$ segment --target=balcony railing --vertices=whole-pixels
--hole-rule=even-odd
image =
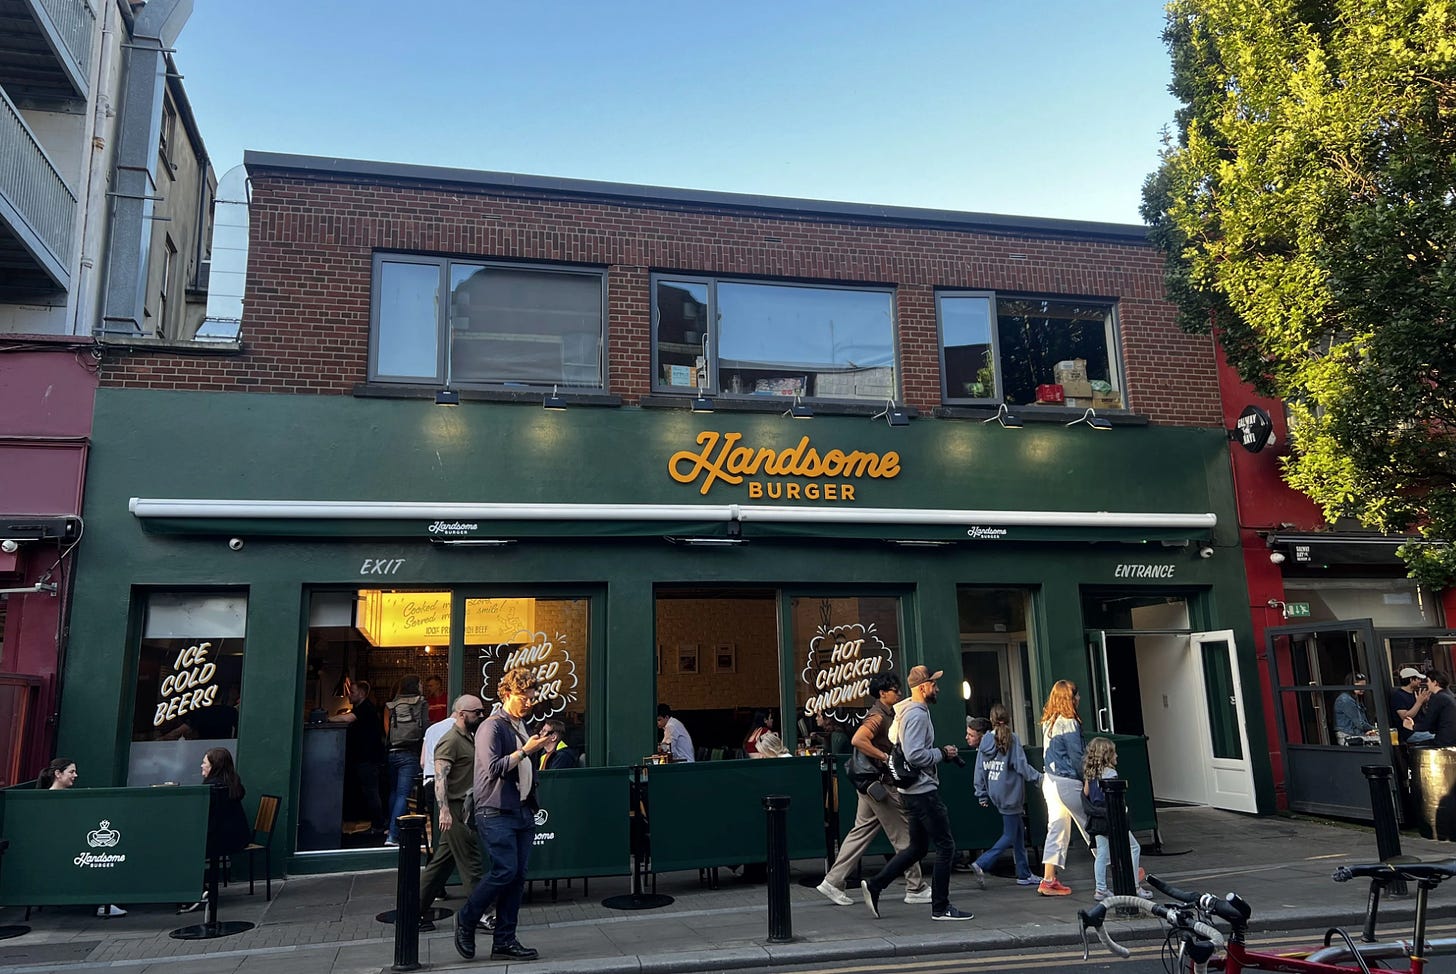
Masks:
[[[51,278],[64,289],[69,286],[69,265],[74,230],[76,197],[55,168],[8,96],[0,89],[0,216]]]
[[[48,27],[71,60],[66,71],[79,81],[78,92],[82,97],[86,96],[87,80],[95,32],[96,12],[89,0],[28,0],[36,9],[37,21]]]

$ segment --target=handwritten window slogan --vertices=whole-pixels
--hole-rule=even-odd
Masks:
[[[839,724],[854,725],[864,718],[872,701],[868,685],[875,676],[895,671],[898,641],[897,628],[897,602],[894,598],[869,597],[865,598],[796,599],[794,609],[794,642],[804,647],[797,698],[803,713],[811,717],[822,715]],[[818,617],[810,627],[811,611]]]
[[[490,628],[495,639],[475,649],[482,697],[488,705],[497,700],[496,685],[502,673],[518,667],[530,670],[537,684],[537,700],[531,719],[566,716],[569,725],[584,714],[586,687],[586,648],[588,641],[588,600],[582,599],[468,599],[467,613],[494,620]],[[530,613],[524,613],[519,603],[530,603]]]

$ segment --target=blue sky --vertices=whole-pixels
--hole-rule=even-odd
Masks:
[[[1141,182],[1156,166],[1161,131],[1173,117],[1161,5],[1151,0],[891,2],[792,0],[557,2],[550,0],[400,3],[371,0],[202,0],[179,38],[177,61],[219,177],[249,149],[772,195],[1137,224]]]

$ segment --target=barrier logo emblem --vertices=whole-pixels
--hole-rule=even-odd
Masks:
[[[92,848],[106,848],[115,847],[120,840],[121,836],[120,832],[110,828],[109,820],[102,820],[99,824],[99,828],[88,833],[86,838],[88,845]]]
[[[118,846],[122,837],[120,831],[112,828],[110,821],[102,819],[98,828],[90,831],[86,835],[87,845],[92,849],[111,849]],[[83,868],[111,868],[126,861],[125,853],[102,852],[98,853],[84,852],[73,859],[73,865]]]

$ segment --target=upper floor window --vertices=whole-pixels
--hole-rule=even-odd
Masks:
[[[603,379],[604,276],[598,271],[467,261],[394,254],[374,255],[370,366],[370,381],[405,382],[466,387],[517,383],[601,388]]]
[[[751,396],[796,396],[841,399],[885,400],[897,397],[893,291],[882,288],[859,288],[756,282],[659,275],[653,278],[653,387],[659,391]]]
[[[1110,301],[1032,298],[963,291],[936,295],[942,355],[943,396],[946,402],[974,403],[1047,404],[1114,409],[1124,408],[1116,341],[1115,308]]]

